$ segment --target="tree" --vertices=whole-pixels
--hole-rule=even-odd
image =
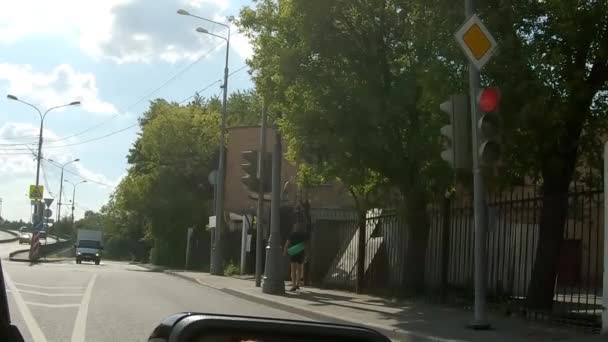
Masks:
[[[49,232],[51,234],[66,238],[72,238],[74,235],[73,225],[71,219],[66,217],[62,218],[61,218],[59,222],[55,222],[50,228]]]
[[[128,175],[121,183],[116,198],[119,205],[129,212],[140,213],[143,219],[139,222],[145,225],[146,232],[153,238],[156,262],[173,266],[181,266],[187,228],[193,226],[201,227],[206,223],[209,201],[212,196],[212,189],[207,180],[207,176],[214,167],[213,163],[217,151],[219,116],[217,112],[200,111],[199,105],[180,106],[158,100],[153,102],[148,112],[143,117],[147,119],[142,127],[142,132],[130,156],[133,165]]]
[[[447,94],[462,91],[466,70],[463,55],[457,48],[452,36],[464,19],[462,6],[451,1],[392,1],[388,0],[334,1],[265,0],[257,2],[255,9],[246,8],[242,11],[240,25],[253,41],[254,55],[250,63],[258,90],[274,100],[275,111],[284,114],[280,124],[292,152],[303,160],[327,166],[337,175],[367,168],[383,176],[401,191],[410,220],[425,220],[420,214],[431,189],[442,188],[444,170],[431,157],[439,154],[434,140],[440,120],[436,116],[439,101]],[[505,153],[497,181],[505,185],[517,184],[528,178],[537,179],[542,186],[543,205],[540,220],[540,241],[529,291],[529,302],[533,308],[550,309],[559,252],[568,206],[567,193],[578,165],[600,165],[601,143],[606,132],[608,60],[608,4],[604,1],[516,1],[492,0],[483,3],[478,12],[499,42],[501,51],[482,72],[482,83],[500,86],[503,93],[502,113],[506,117],[503,138]],[[424,246],[424,229],[413,228],[417,246]]]
[[[121,259],[144,259],[148,257],[146,247],[153,246],[150,255],[152,262],[173,266],[183,266],[183,262],[187,228],[194,227],[201,229],[206,226],[213,196],[213,187],[208,183],[207,176],[213,170],[217,168],[219,144],[219,121],[222,102],[216,97],[208,99],[195,95],[192,101],[184,106],[158,99],[151,102],[150,107],[139,119],[141,131],[127,158],[131,166],[108,203],[102,210],[104,217],[104,232],[108,254]],[[259,102],[254,91],[238,91],[230,95],[228,102],[228,116],[230,125],[246,125],[257,124]]]
[[[528,303],[533,309],[550,310],[553,303],[555,278],[568,207],[568,191],[571,183],[577,176],[576,167],[598,165],[602,142],[605,138],[607,120],[608,74],[608,3],[604,1],[496,1],[488,1],[482,11],[490,28],[500,42],[501,52],[488,67],[486,81],[500,86],[503,92],[503,110],[505,117],[505,166],[501,173],[511,180],[527,177],[537,178],[542,186],[543,203],[539,226],[539,242],[528,293]]]
[[[74,224],[76,230],[80,229],[95,230],[102,231],[104,224],[104,216],[102,213],[98,213],[90,210],[84,212],[84,217],[81,219],[76,221]]]
[[[432,82],[430,72],[442,73],[447,69],[433,58],[437,55],[428,48],[433,43],[418,37],[415,33],[432,9],[422,4],[410,4],[407,8],[397,1],[356,1],[286,0],[282,1],[260,0],[254,9],[246,8],[241,11],[239,25],[253,43],[254,55],[249,62],[258,92],[266,96],[274,113],[282,114],[277,122],[288,144],[289,151],[298,159],[322,168],[331,175],[338,177],[350,187],[365,188],[374,173],[398,189],[403,199],[403,210],[410,229],[404,267],[408,269],[407,292],[423,291],[424,265],[418,261],[424,259],[428,235],[427,205],[432,194],[445,187],[449,174],[446,166],[439,158],[441,146],[438,133],[442,119],[437,111],[440,86]]]

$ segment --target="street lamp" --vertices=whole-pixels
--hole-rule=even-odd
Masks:
[[[47,114],[52,110],[64,107],[71,106],[80,105],[80,101],[74,101],[63,105],[52,107],[46,110],[43,114],[37,107],[32,104],[25,101],[21,100],[15,95],[8,94],[7,99],[20,102],[35,109],[38,113],[40,117],[39,139],[38,142],[37,162],[36,177],[35,183],[36,189],[38,189],[39,183],[40,166],[41,158],[41,153],[43,138],[43,130],[44,120]],[[42,217],[43,213],[41,212],[37,216],[33,223],[36,228],[42,221]]]
[[[71,212],[72,230],[74,230],[75,226],[74,215],[75,203],[75,199],[76,189],[77,185],[88,182],[85,180],[75,183],[70,181],[66,179],[65,182],[70,183],[73,187],[73,194]]]
[[[216,226],[211,249],[211,260],[210,273],[216,275],[223,275],[222,265],[221,242],[221,235],[223,219],[223,203],[224,193],[225,171],[225,131],[227,111],[227,90],[229,71],[228,65],[229,59],[230,31],[230,26],[226,24],[195,15],[194,15],[183,9],[180,9],[176,12],[181,15],[189,16],[225,27],[227,30],[227,36],[222,36],[212,33],[205,29],[200,27],[196,29],[197,32],[207,34],[222,39],[226,42],[226,48],[223,89],[222,113],[221,117],[220,136],[220,142],[218,174],[218,180],[216,190],[216,206],[215,210]]]
[[[67,162],[63,164],[59,164],[61,169],[60,185],[59,196],[57,207],[56,223],[60,223],[59,222],[61,218],[60,211],[61,213],[62,199],[62,193],[63,185],[64,179],[63,181],[64,173],[64,168],[68,165],[75,162],[79,162],[81,160],[78,158],[75,159]],[[54,160],[50,159],[48,161],[55,162]]]

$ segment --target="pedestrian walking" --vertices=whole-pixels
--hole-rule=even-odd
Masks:
[[[309,237],[302,224],[295,224],[293,230],[285,244],[284,249],[284,255],[289,256],[290,264],[290,273],[292,284],[290,291],[295,291],[299,289],[303,278],[304,265],[307,259],[308,241]]]

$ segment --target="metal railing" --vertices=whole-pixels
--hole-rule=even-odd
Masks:
[[[531,279],[538,245],[540,216],[543,200],[534,189],[522,189],[490,198],[488,202],[488,297],[491,308],[508,313],[588,327],[597,330],[600,326],[603,250],[603,192],[577,187],[567,194],[568,210],[560,251],[555,282],[553,306],[551,312],[535,312],[528,307],[526,299]],[[404,295],[404,281],[408,274],[405,260],[408,236],[408,230],[404,219],[394,211],[377,209],[367,212],[365,222],[365,247],[359,248],[359,224],[356,213],[346,215],[342,210],[333,217],[328,212],[314,220],[311,244],[312,252],[309,278],[314,285],[392,296]],[[425,271],[425,297],[430,300],[461,305],[467,307],[473,304],[473,211],[469,200],[447,200],[429,207],[430,226],[424,263]],[[359,251],[364,251],[363,264],[362,288],[357,289]]]

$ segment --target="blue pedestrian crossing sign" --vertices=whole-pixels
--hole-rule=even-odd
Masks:
[[[43,199],[44,189],[45,188],[41,185],[37,186],[33,185],[30,185],[29,190],[29,198],[33,200],[39,200]]]

